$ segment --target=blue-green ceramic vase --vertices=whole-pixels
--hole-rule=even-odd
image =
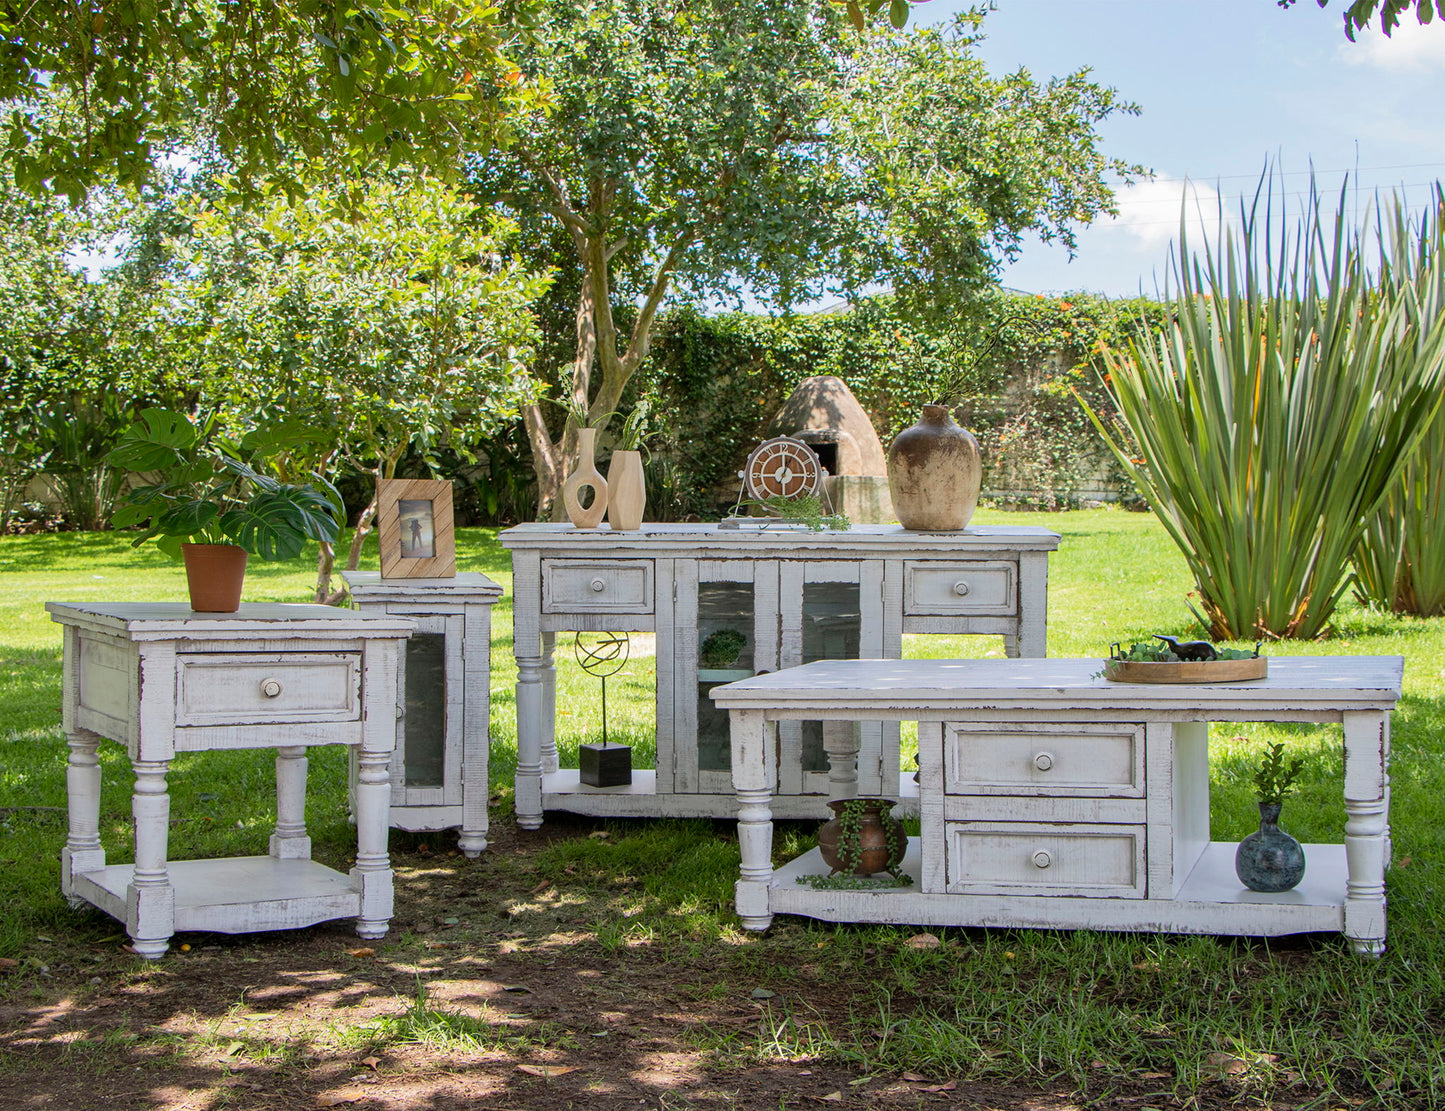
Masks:
[[[1260,802],[1258,806],[1260,815],[1260,829],[1240,842],[1236,852],[1235,867],[1238,878],[1249,889],[1260,892],[1275,893],[1290,890],[1299,884],[1305,872],[1305,856],[1300,842],[1278,828],[1281,804]]]

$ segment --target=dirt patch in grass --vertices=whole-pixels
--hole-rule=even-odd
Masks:
[[[583,864],[538,863],[560,839],[608,836],[600,827],[560,817],[535,834],[496,829],[492,849],[474,862],[452,854],[444,836],[396,835],[397,913],[387,940],[359,941],[342,922],[299,931],[241,936],[178,934],[172,953],[158,963],[137,961],[107,918],[83,912],[39,940],[37,951],[0,975],[0,1107],[87,1109],[355,1108],[359,1111],[560,1111],[565,1108],[731,1109],[765,1111],[811,1106],[1037,1111],[1304,1106],[1304,1099],[1241,1103],[1228,1080],[1181,1103],[1170,1076],[1100,1074],[1084,1086],[1068,1082],[1018,1083],[896,1070],[874,1072],[838,1053],[836,1041],[810,1042],[817,1032],[845,1030],[859,1021],[853,975],[787,938],[787,926],[776,941],[619,926],[646,897],[646,880],[622,875],[600,885]],[[768,968],[786,962],[787,978],[775,988],[758,987]],[[902,990],[891,1001],[901,1011],[911,1004]]]

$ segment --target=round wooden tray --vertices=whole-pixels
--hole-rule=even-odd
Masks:
[[[1238,681],[1260,679],[1266,677],[1268,660],[1265,656],[1244,659],[1176,662],[1154,662],[1110,660],[1105,661],[1104,677],[1110,681],[1136,683],[1197,683]]]

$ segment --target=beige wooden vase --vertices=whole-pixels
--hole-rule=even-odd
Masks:
[[[595,465],[596,429],[592,428],[579,429],[579,459],[576,469],[565,480],[562,489],[564,505],[570,521],[576,528],[597,528],[607,510],[609,489],[606,481]],[[591,486],[593,493],[592,502],[584,508],[578,498],[582,488]]]
[[[980,450],[972,434],[957,424],[943,405],[924,405],[919,422],[899,434],[888,451],[887,472],[894,511],[903,528],[920,531],[948,531],[964,529],[977,507],[982,475]]]
[[[608,495],[607,518],[609,526],[615,530],[635,530],[639,528],[644,516],[646,504],[646,491],[640,450],[616,450],[612,454],[607,476]]]

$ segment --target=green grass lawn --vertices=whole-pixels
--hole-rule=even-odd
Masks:
[[[1338,937],[1265,941],[1046,931],[943,930],[941,949],[909,949],[907,927],[841,927],[784,917],[762,938],[740,933],[730,910],[738,854],[727,825],[674,821],[604,823],[607,838],[571,837],[540,848],[523,864],[488,860],[511,929],[539,876],[597,910],[586,943],[617,952],[642,938],[689,983],[703,965],[717,973],[695,990],[704,993],[747,982],[783,992],[820,963],[829,977],[857,976],[857,994],[850,1019],[770,1006],[758,1032],[696,1030],[694,1042],[721,1062],[822,1059],[875,1069],[1041,1081],[1063,1077],[1095,1091],[1143,1074],[1182,1098],[1212,1082],[1222,1060],[1242,1061],[1231,1091],[1258,1100],[1307,1099],[1323,1109],[1351,1098],[1390,1107],[1445,1104],[1445,850],[1445,620],[1401,619],[1352,607],[1341,612],[1329,640],[1274,646],[1274,654],[1399,654],[1405,657],[1405,693],[1394,719],[1389,950],[1380,962],[1360,960]],[[116,924],[97,914],[71,911],[59,894],[57,857],[65,836],[65,744],[59,732],[59,631],[42,609],[45,601],[183,600],[183,572],[158,553],[101,533],[0,538],[0,898],[0,956],[21,960],[21,972],[0,981],[0,997],[44,998],[45,982],[21,973],[40,964],[37,952],[91,945],[117,933]],[[1064,535],[1050,568],[1049,654],[1092,657],[1156,631],[1194,634],[1184,564],[1152,517],[1113,509],[1026,517]],[[1309,761],[1300,792],[1286,803],[1284,826],[1304,841],[1342,841],[1340,732],[1337,727],[1227,726],[1212,735],[1212,822],[1215,839],[1236,840],[1255,827],[1251,775],[1262,746],[1278,740]],[[243,855],[263,843],[274,819],[271,753],[242,752],[181,755],[172,776],[172,857]],[[493,826],[509,822],[515,741],[509,559],[490,529],[459,532],[458,569],[484,571],[508,590],[493,613]],[[640,766],[653,760],[651,638],[638,636],[628,666],[609,684],[609,732],[634,746]],[[345,754],[314,749],[307,817],[319,859],[343,867],[353,846],[344,811]],[[597,731],[595,681],[579,674],[567,638],[559,638],[559,744],[565,764]],[[116,861],[129,854],[129,777],[115,745],[105,745],[102,833]],[[313,569],[305,562],[251,566],[245,596],[248,601],[308,601]],[[908,655],[1001,655],[998,638],[907,638]],[[780,860],[811,844],[810,830],[784,823],[777,839]],[[985,510],[982,523],[1020,522],[1019,516]],[[400,837],[402,864],[417,839]],[[417,938],[389,939],[403,953]],[[504,887],[512,869],[522,895]]]

